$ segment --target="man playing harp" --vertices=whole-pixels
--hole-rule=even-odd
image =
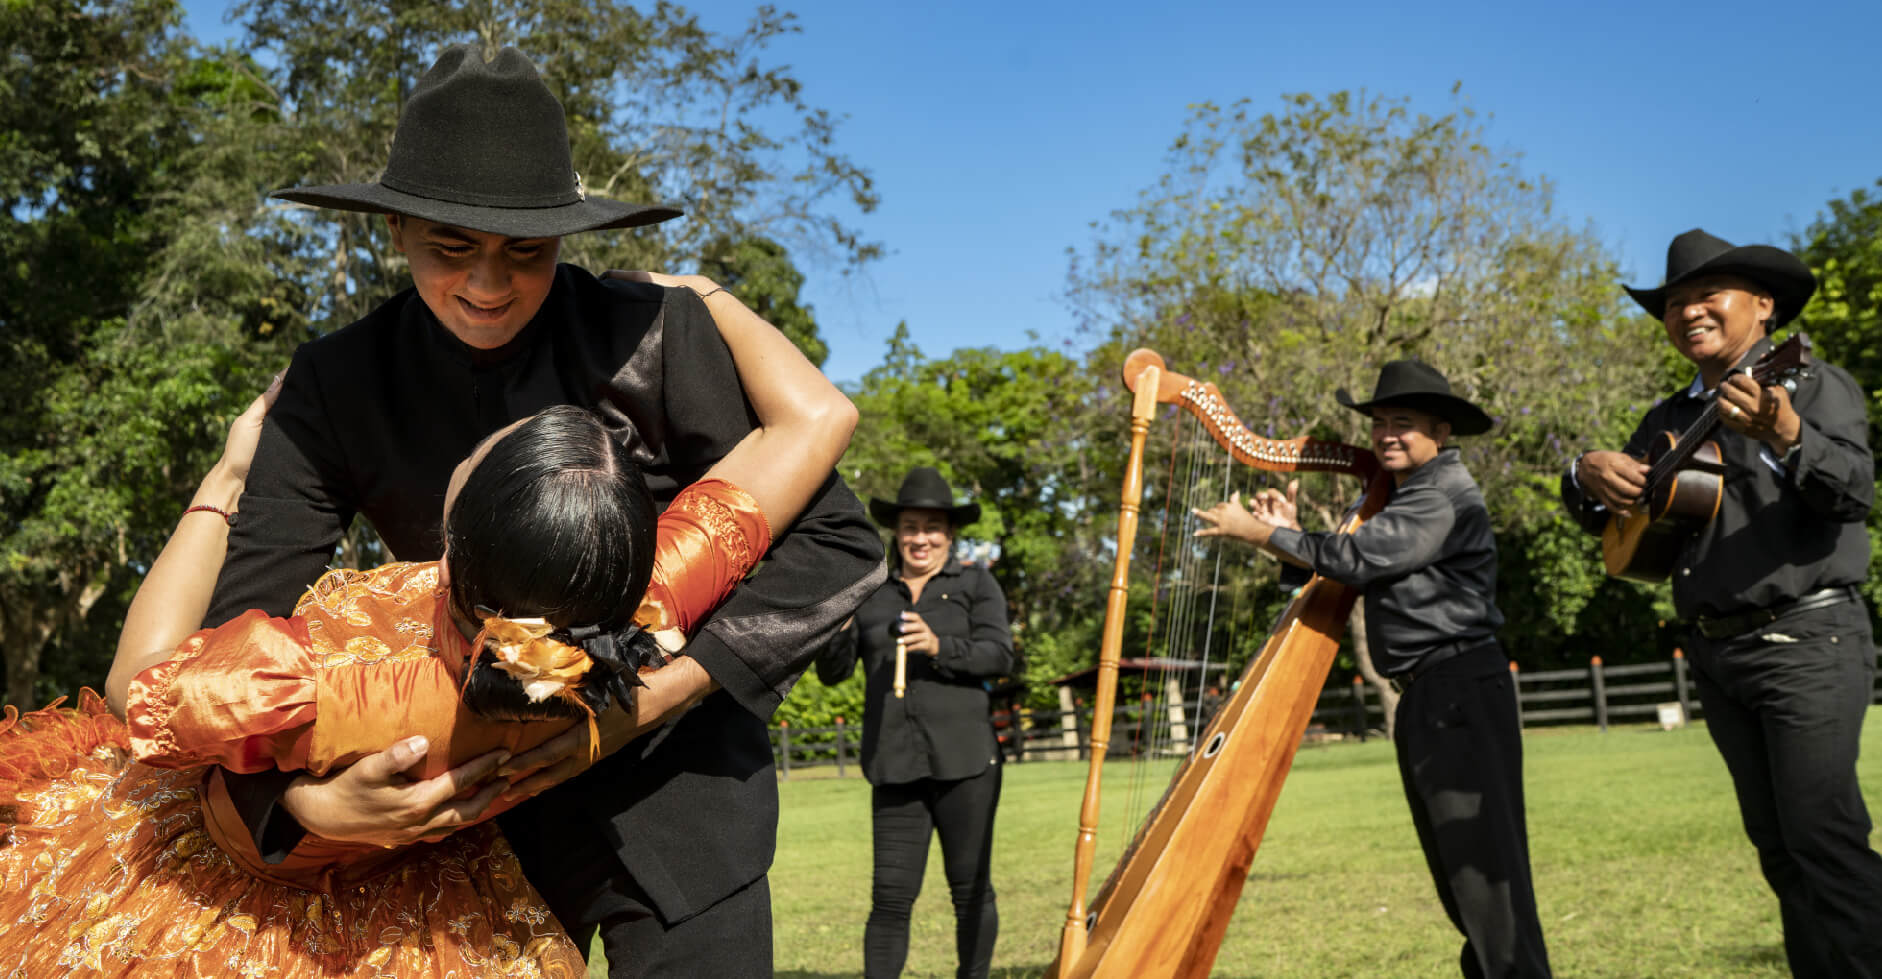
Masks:
[[[1351,534],[1303,533],[1296,517],[1296,484],[1257,493],[1245,508],[1238,495],[1197,514],[1207,525],[1196,534],[1244,539],[1286,562],[1363,591],[1368,643],[1378,665],[1402,690],[1396,725],[1396,747],[1402,783],[1421,844],[1444,910],[1466,938],[1459,961],[1466,977],[1545,977],[1551,975],[1533,892],[1522,781],[1521,733],[1507,659],[1495,635],[1504,618],[1495,606],[1496,548],[1483,496],[1455,449],[1443,446],[1449,436],[1482,434],[1492,426],[1488,415],[1452,391],[1436,370],[1415,360],[1398,360],[1382,367],[1371,400],[1356,403],[1343,388],[1335,394],[1340,403],[1370,417],[1373,453],[1395,482],[1394,494],[1382,511]]]

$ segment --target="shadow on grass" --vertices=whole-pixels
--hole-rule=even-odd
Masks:
[[[1712,952],[1712,957],[1735,968],[1743,969],[1754,968],[1770,968],[1781,974],[1788,970],[1788,963],[1782,945],[1737,945],[1720,947]]]

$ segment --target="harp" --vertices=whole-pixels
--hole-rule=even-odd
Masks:
[[[1110,745],[1133,550],[1138,532],[1146,437],[1158,404],[1172,404],[1196,418],[1216,446],[1243,465],[1269,471],[1346,473],[1364,481],[1364,491],[1337,529],[1349,533],[1385,505],[1391,483],[1370,452],[1352,445],[1304,438],[1282,441],[1258,437],[1243,425],[1215,388],[1167,370],[1160,355],[1140,348],[1125,360],[1124,383],[1133,393],[1129,457],[1123,481],[1114,570],[1107,597],[1090,736],[1090,768],[1080,813],[1071,900],[1057,957],[1047,974],[1056,977],[1203,977],[1209,973],[1282,785],[1335,655],[1356,592],[1317,575],[1296,594],[1186,757],[1161,799],[1136,832],[1115,869],[1087,906],[1086,894],[1095,854],[1103,764]]]

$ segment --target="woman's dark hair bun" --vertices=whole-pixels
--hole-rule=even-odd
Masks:
[[[477,621],[472,611],[482,606],[512,617],[542,617],[560,630],[595,627],[611,639],[587,641],[603,651],[590,678],[576,689],[591,707],[604,710],[611,696],[629,705],[640,665],[659,655],[651,637],[625,636],[652,575],[657,511],[640,471],[594,413],[574,406],[554,406],[528,419],[496,441],[466,477],[446,516],[445,533],[452,609],[462,620]],[[558,698],[532,704],[514,679],[494,668],[490,654],[481,650],[466,687],[466,703],[485,716],[515,718],[580,716],[581,710]]]
[[[636,700],[635,689],[645,685],[638,675],[643,668],[659,667],[665,657],[652,635],[632,624],[624,629],[588,632],[585,638],[575,639],[575,631],[555,638],[581,647],[594,662],[586,676],[572,690],[592,712],[599,715],[616,702],[631,713]],[[495,655],[487,648],[480,650],[464,692],[464,703],[480,716],[495,721],[559,720],[586,717],[586,712],[559,695],[531,702],[519,681],[497,668]]]

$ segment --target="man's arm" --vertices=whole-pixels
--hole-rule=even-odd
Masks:
[[[685,652],[747,711],[767,719],[827,639],[883,578],[881,539],[854,495],[832,471],[813,495],[794,525],[773,528],[775,539],[767,558],[694,635]],[[663,438],[675,471],[703,472],[753,428],[734,361],[706,303],[689,289],[667,289],[662,333],[665,411],[670,426]],[[737,301],[723,294],[713,301]]]
[[[1801,432],[1788,455],[1780,454],[1783,465],[1807,506],[1831,521],[1854,522],[1865,519],[1875,499],[1874,457],[1867,442],[1866,408],[1860,387],[1844,371],[1826,366],[1814,383],[1800,391],[1794,407],[1801,420]],[[1773,389],[1772,398],[1782,397],[1780,389]]]

